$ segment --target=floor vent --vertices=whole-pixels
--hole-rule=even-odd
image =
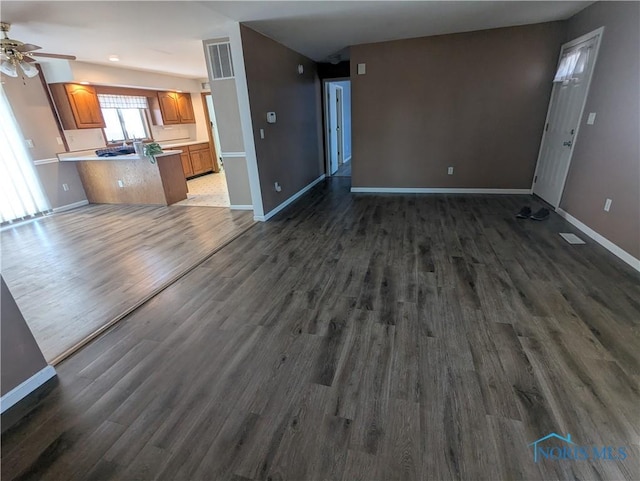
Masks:
[[[560,236],[566,241],[570,244],[575,245],[585,244],[585,242],[580,238],[574,234],[570,233],[559,233]]]

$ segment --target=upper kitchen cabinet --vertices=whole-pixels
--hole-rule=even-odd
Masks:
[[[195,123],[195,117],[192,105],[190,93],[168,92],[157,92],[158,100],[160,109],[162,124],[168,125],[175,124],[184,124]]]
[[[71,84],[58,83],[49,85],[52,97],[63,129],[66,130],[104,128],[105,125],[96,91],[92,86],[77,84]]]

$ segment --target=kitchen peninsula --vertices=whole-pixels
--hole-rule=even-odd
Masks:
[[[99,157],[95,155],[64,154],[59,156],[60,162],[75,162],[81,180],[89,203],[126,204],[151,204],[170,205],[187,198],[187,187],[181,161],[181,150],[169,150],[155,156],[157,162],[153,163],[149,157],[133,154],[108,157]]]

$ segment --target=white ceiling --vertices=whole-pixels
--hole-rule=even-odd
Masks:
[[[591,1],[502,2],[488,1],[299,1],[293,2],[271,1],[119,1],[43,2],[1,0],[0,18],[13,24],[9,37],[43,46],[42,51],[75,55],[81,61],[167,73],[189,78],[203,78],[207,76],[201,40],[212,38],[228,20],[245,22],[254,29],[317,61],[326,61],[329,56],[349,46],[364,43],[543,22],[568,18],[587,6]],[[121,60],[117,63],[107,61],[111,54],[117,54]]]

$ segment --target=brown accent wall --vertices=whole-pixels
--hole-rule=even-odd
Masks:
[[[241,26],[241,33],[252,120],[263,203],[265,213],[269,212],[324,173],[322,154],[320,82],[318,78],[315,62],[300,54],[256,32],[245,26]],[[271,125],[266,122],[267,111],[276,111],[277,122]],[[275,192],[274,182],[279,182],[282,187],[282,192]],[[299,64],[304,65],[304,72],[301,76],[297,70]],[[260,138],[260,128],[265,129],[265,139]]]
[[[1,307],[0,311],[1,367],[0,395],[4,395],[47,366],[46,362],[39,348],[3,278],[0,277],[1,288],[0,293]]]
[[[57,153],[65,152],[64,146],[57,143],[56,137],[61,136],[44,87],[39,77],[32,78],[20,77],[14,78],[3,76],[3,87],[24,138],[33,140],[34,147],[28,150],[33,161],[55,158]],[[36,168],[44,190],[53,208],[59,207],[86,200],[86,196],[74,165],[66,165],[57,162],[39,165]],[[62,184],[66,184],[70,187],[68,191],[63,190]]]
[[[352,153],[352,185],[358,187],[405,187],[494,188],[530,188],[534,171],[560,45],[564,38],[564,26],[561,21],[541,24],[352,46],[351,59],[353,148]],[[366,75],[357,75],[358,63],[366,63]],[[454,175],[447,175],[447,166],[454,166]]]
[[[597,232],[635,257],[640,259],[640,54],[640,2],[597,2],[571,18],[567,24],[567,41],[604,26],[605,28],[572,159],[571,164],[560,207]],[[596,112],[595,125],[586,125],[589,112]],[[603,208],[606,198],[612,198],[612,205],[609,213],[604,212]]]

